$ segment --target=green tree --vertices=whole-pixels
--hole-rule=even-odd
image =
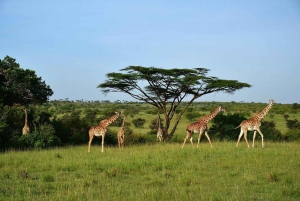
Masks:
[[[105,94],[112,92],[122,92],[128,94],[137,100],[142,101],[155,106],[164,117],[165,121],[163,132],[163,136],[164,140],[170,139],[173,135],[182,116],[191,103],[204,95],[216,92],[223,92],[232,94],[237,90],[247,87],[251,87],[251,85],[233,80],[227,80],[206,76],[209,70],[204,68],[186,69],[179,69],[175,68],[171,69],[165,69],[152,67],[130,66],[120,70],[122,72],[117,72],[109,73],[106,75],[108,79],[97,87]],[[181,110],[180,112],[176,111],[181,102],[189,98],[190,98],[185,106]],[[175,114],[177,114],[172,128],[170,128],[171,122]],[[147,84],[144,87],[143,84]]]
[[[30,104],[41,104],[47,102],[49,98],[53,93],[52,89],[42,80],[42,78],[37,76],[33,70],[26,69],[26,70],[22,69],[18,63],[16,63],[16,60],[8,56],[7,56],[2,60],[0,60],[0,103],[4,105],[13,106],[11,105],[17,104],[26,106]]]

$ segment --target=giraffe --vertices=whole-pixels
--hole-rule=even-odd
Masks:
[[[190,136],[190,141],[193,147],[193,140],[192,140],[194,132],[195,133],[199,133],[197,148],[199,146],[200,140],[203,132],[205,132],[205,136],[206,136],[209,142],[211,147],[212,147],[212,142],[211,144],[210,138],[207,132],[207,123],[211,120],[221,111],[225,112],[225,109],[220,106],[213,111],[213,112],[208,115],[202,117],[197,121],[188,125],[187,128],[187,133],[183,143],[182,148],[184,147],[186,141]]]
[[[115,115],[107,119],[102,120],[97,126],[92,126],[89,130],[89,137],[88,148],[88,152],[90,152],[90,147],[94,136],[102,136],[102,151],[101,149],[102,153],[104,149],[104,141],[105,135],[107,131],[107,127],[112,123],[119,117],[121,112],[119,111],[117,111]]]
[[[125,138],[124,140],[125,135],[123,134],[125,134],[125,130],[124,129],[125,125],[126,115],[123,115],[123,121],[122,125],[117,134],[118,141],[118,145],[120,149],[121,147],[124,148],[124,142]]]
[[[159,140],[161,142],[163,139],[163,131],[161,127],[161,121],[160,116],[158,113],[157,122],[157,128],[158,126],[157,135],[157,139],[155,140]]]
[[[28,109],[24,109],[25,115],[25,124],[22,130],[22,135],[24,135],[30,132],[30,129],[28,125]]]
[[[260,112],[254,115],[252,118],[242,121],[240,125],[237,127],[235,128],[241,127],[241,129],[236,146],[238,146],[240,140],[243,134],[244,134],[244,138],[247,144],[247,145],[249,149],[249,144],[247,140],[247,131],[254,131],[253,138],[253,142],[252,146],[254,149],[254,143],[256,135],[256,133],[257,131],[260,135],[262,139],[262,148],[264,148],[263,133],[260,131],[261,121],[267,114],[273,105],[274,104],[274,100],[270,99],[272,100],[269,100],[269,104]]]

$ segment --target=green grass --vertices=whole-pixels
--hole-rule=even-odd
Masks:
[[[266,142],[264,150],[257,144],[257,148],[247,148],[243,140],[237,148],[234,142],[213,142],[213,149],[206,143],[200,143],[199,148],[192,148],[189,142],[182,150],[180,144],[172,143],[125,147],[122,151],[115,147],[105,147],[103,154],[99,145],[91,146],[91,152],[87,153],[87,146],[71,147],[47,150],[23,151],[25,152],[11,151],[1,154],[0,167],[0,200],[131,200],[300,200],[300,154],[299,143],[274,143]]]

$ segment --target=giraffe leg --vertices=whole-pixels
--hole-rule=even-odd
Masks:
[[[190,141],[192,145],[192,147],[194,147],[193,144],[193,136],[191,136],[190,139]]]
[[[254,146],[256,134],[257,131],[255,129],[253,136],[253,142],[252,146],[254,149]]]
[[[88,144],[88,152],[90,152],[90,148],[94,135],[89,134],[91,135],[90,136]]]
[[[212,148],[212,144],[209,136],[206,130],[205,135],[207,138]]]
[[[259,130],[261,129],[257,129],[257,130],[259,133],[262,139],[262,148],[264,148],[264,137],[261,131]]]
[[[88,148],[88,152],[90,152],[90,148],[94,135],[94,128],[92,128],[94,127],[90,128],[89,133],[89,137]]]
[[[244,134],[244,138],[247,144],[248,148],[250,148],[247,138],[247,128],[245,129],[243,129]]]
[[[242,127],[238,138],[238,140],[236,146],[237,147],[241,138],[243,134],[243,130]]]
[[[204,131],[200,130],[198,138],[197,148],[198,148],[201,138],[201,137],[203,133],[203,132]]]
[[[121,141],[120,143],[120,139],[121,140],[119,136],[118,137],[118,146],[120,150]]]
[[[124,147],[125,140],[124,136],[121,138],[121,145],[123,149]]]
[[[104,140],[105,134],[103,134],[102,137],[101,150],[102,153],[104,150]]]
[[[188,130],[187,133],[187,134],[185,138],[184,137],[184,141],[182,147],[183,148],[185,144],[187,139],[191,136],[191,134]]]

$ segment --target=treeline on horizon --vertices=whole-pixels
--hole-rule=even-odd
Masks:
[[[22,107],[18,106],[10,106],[9,111],[1,121],[0,128],[0,140],[1,150],[14,149],[46,148],[60,146],[88,144],[88,131],[91,126],[97,125],[100,121],[113,115],[116,110],[120,110],[132,119],[126,122],[125,127],[126,145],[146,143],[156,143],[156,118],[158,113],[157,109],[148,104],[139,102],[128,102],[92,101],[88,102],[80,101],[71,101],[65,100],[49,101],[41,105],[29,107],[28,118],[28,122],[31,132],[22,136],[22,129],[24,125],[24,112]],[[212,111],[217,107],[221,105],[226,108],[227,113],[220,113],[213,119],[208,131],[213,141],[236,141],[239,130],[235,136],[231,134],[233,129],[239,125],[241,121],[250,117],[264,108],[267,103],[253,103],[233,102],[194,102],[185,113],[183,118],[190,122],[195,121],[204,115]],[[285,104],[275,103],[268,115],[272,121],[263,120],[261,128],[266,140],[275,141],[296,141],[300,140],[300,124],[299,120],[300,112],[300,104],[296,103],[290,104]],[[109,128],[105,138],[105,146],[117,146],[116,130],[111,128],[121,126],[122,122],[122,118],[118,118]],[[275,127],[278,115],[284,118],[287,129],[287,132],[283,133]],[[168,141],[175,142],[182,142],[184,136],[175,135]],[[140,128],[148,129],[147,134],[141,134],[135,131]],[[178,111],[184,107],[186,103],[183,102],[178,109]],[[181,128],[188,125],[179,123]],[[5,111],[7,106],[3,106],[2,111]],[[248,139],[251,137],[252,132],[249,132]],[[96,144],[101,142],[96,140]]]

